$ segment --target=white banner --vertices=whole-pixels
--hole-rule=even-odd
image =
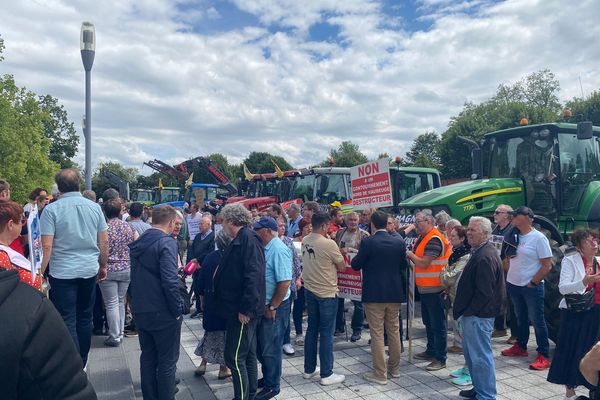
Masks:
[[[34,283],[38,271],[41,268],[43,252],[42,251],[41,237],[40,224],[37,206],[35,206],[31,211],[27,220],[28,236],[30,255],[32,279]]]

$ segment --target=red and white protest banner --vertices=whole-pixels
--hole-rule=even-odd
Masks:
[[[359,165],[351,168],[352,202],[354,209],[359,209],[386,207],[393,205],[392,194],[389,171],[389,161],[385,158],[380,160]]]
[[[351,268],[351,262],[357,253],[355,252],[348,252],[344,257],[344,261],[346,266],[345,270],[341,272],[338,271],[338,283],[339,297],[347,299],[361,301],[362,297],[362,276],[361,271],[356,271]]]

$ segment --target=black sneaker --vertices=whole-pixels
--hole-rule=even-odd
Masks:
[[[427,360],[431,361],[435,358],[425,351],[426,352],[416,353],[414,356],[415,359],[420,360]]]
[[[255,400],[267,400],[272,398],[276,396],[280,393],[280,390],[276,390],[266,389],[266,388],[257,393]]]
[[[355,342],[360,340],[361,338],[361,331],[354,331],[350,338],[351,342]]]
[[[472,388],[468,390],[462,390],[459,392],[459,396],[466,398],[476,398],[476,393],[474,389],[475,388]]]
[[[341,335],[345,333],[345,328],[336,328],[334,335],[336,336]]]

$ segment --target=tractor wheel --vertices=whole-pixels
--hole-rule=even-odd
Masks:
[[[564,256],[571,253],[574,249],[568,241],[560,247],[557,242],[551,238],[549,230],[536,226],[538,230],[546,235],[550,244],[552,252],[552,269],[544,279],[544,287],[545,293],[544,310],[548,331],[549,339],[556,343],[557,341],[560,322],[560,314],[559,304],[563,296],[560,294],[558,286],[560,278],[561,263]]]

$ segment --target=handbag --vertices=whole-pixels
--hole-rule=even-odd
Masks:
[[[573,293],[564,295],[566,303],[567,309],[572,312],[582,312],[590,310],[594,306],[595,302],[595,284],[591,290],[587,291],[583,294]],[[597,263],[595,258],[593,263],[594,269],[595,274],[597,270]]]

